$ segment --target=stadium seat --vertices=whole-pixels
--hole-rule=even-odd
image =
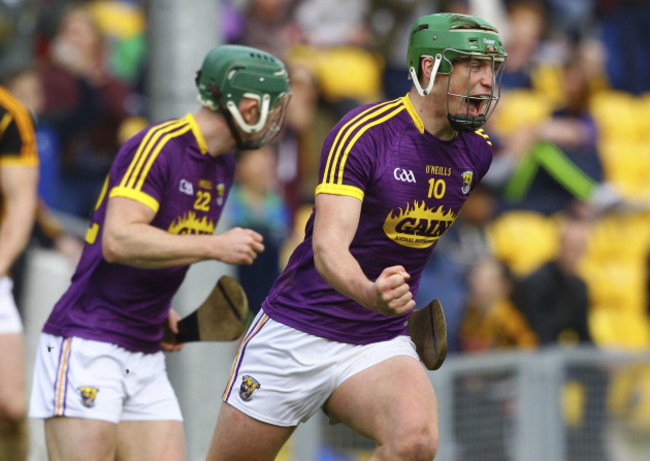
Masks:
[[[492,222],[487,229],[488,239],[494,255],[508,264],[515,274],[521,276],[527,274],[555,256],[558,246],[558,228],[554,220],[536,212],[524,210],[508,211],[501,215]]]

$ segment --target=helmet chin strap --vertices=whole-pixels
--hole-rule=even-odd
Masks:
[[[437,73],[438,69],[443,58],[440,53],[435,56],[434,61],[433,67],[430,78],[429,83],[426,89],[422,88],[419,82],[415,68],[412,65],[409,69],[410,75],[419,94],[424,97],[430,93],[433,87],[434,83]]]

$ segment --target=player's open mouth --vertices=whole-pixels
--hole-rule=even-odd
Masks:
[[[483,96],[475,96],[466,99],[465,102],[467,105],[468,111],[467,109],[468,115],[475,117],[481,115],[484,102]]]

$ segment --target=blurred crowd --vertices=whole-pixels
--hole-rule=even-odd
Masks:
[[[650,19],[650,2],[642,0],[220,0],[222,41],[260,47],[285,60],[291,74],[292,97],[284,133],[276,143],[259,151],[242,153],[228,211],[232,224],[255,228],[265,236],[267,253],[240,276],[254,305],[258,306],[300,236],[313,202],[321,143],[333,123],[355,105],[404,95],[410,90],[406,62],[406,40],[414,18],[441,10],[481,16],[499,28],[508,54],[499,106],[486,128],[495,149],[494,162],[482,185],[473,192],[454,225],[435,250],[417,296],[420,307],[436,296],[446,309],[451,353],[481,353],[489,350],[584,344],[602,348],[641,351],[650,348],[650,48],[645,45]],[[53,0],[4,0],[0,2],[0,81],[32,109],[36,118],[41,171],[40,195],[48,208],[88,219],[118,145],[147,124],[147,0],[95,0],[80,2]],[[633,411],[624,399],[614,410],[624,415]]]

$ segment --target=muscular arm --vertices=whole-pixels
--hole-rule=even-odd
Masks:
[[[0,167],[0,194],[4,201],[5,213],[0,224],[0,277],[6,275],[12,265],[25,248],[29,240],[35,217],[37,200],[38,167],[19,167]]]
[[[368,279],[357,261],[351,253],[349,248],[357,229],[361,210],[361,202],[353,197],[324,194],[320,194],[315,198],[316,213],[313,236],[313,248],[316,268],[321,275],[333,288],[369,309],[384,315],[400,315],[414,308],[415,304],[409,286],[406,282],[410,277],[402,266],[393,266],[385,269],[375,282]]]
[[[232,264],[251,264],[259,253],[264,249],[261,235],[249,229],[234,228],[220,235],[175,235],[150,225],[155,216],[154,210],[141,203],[124,197],[114,197],[109,199],[103,232],[102,249],[105,259],[110,262],[120,263],[145,268],[162,268],[190,264],[204,260],[213,259]]]

